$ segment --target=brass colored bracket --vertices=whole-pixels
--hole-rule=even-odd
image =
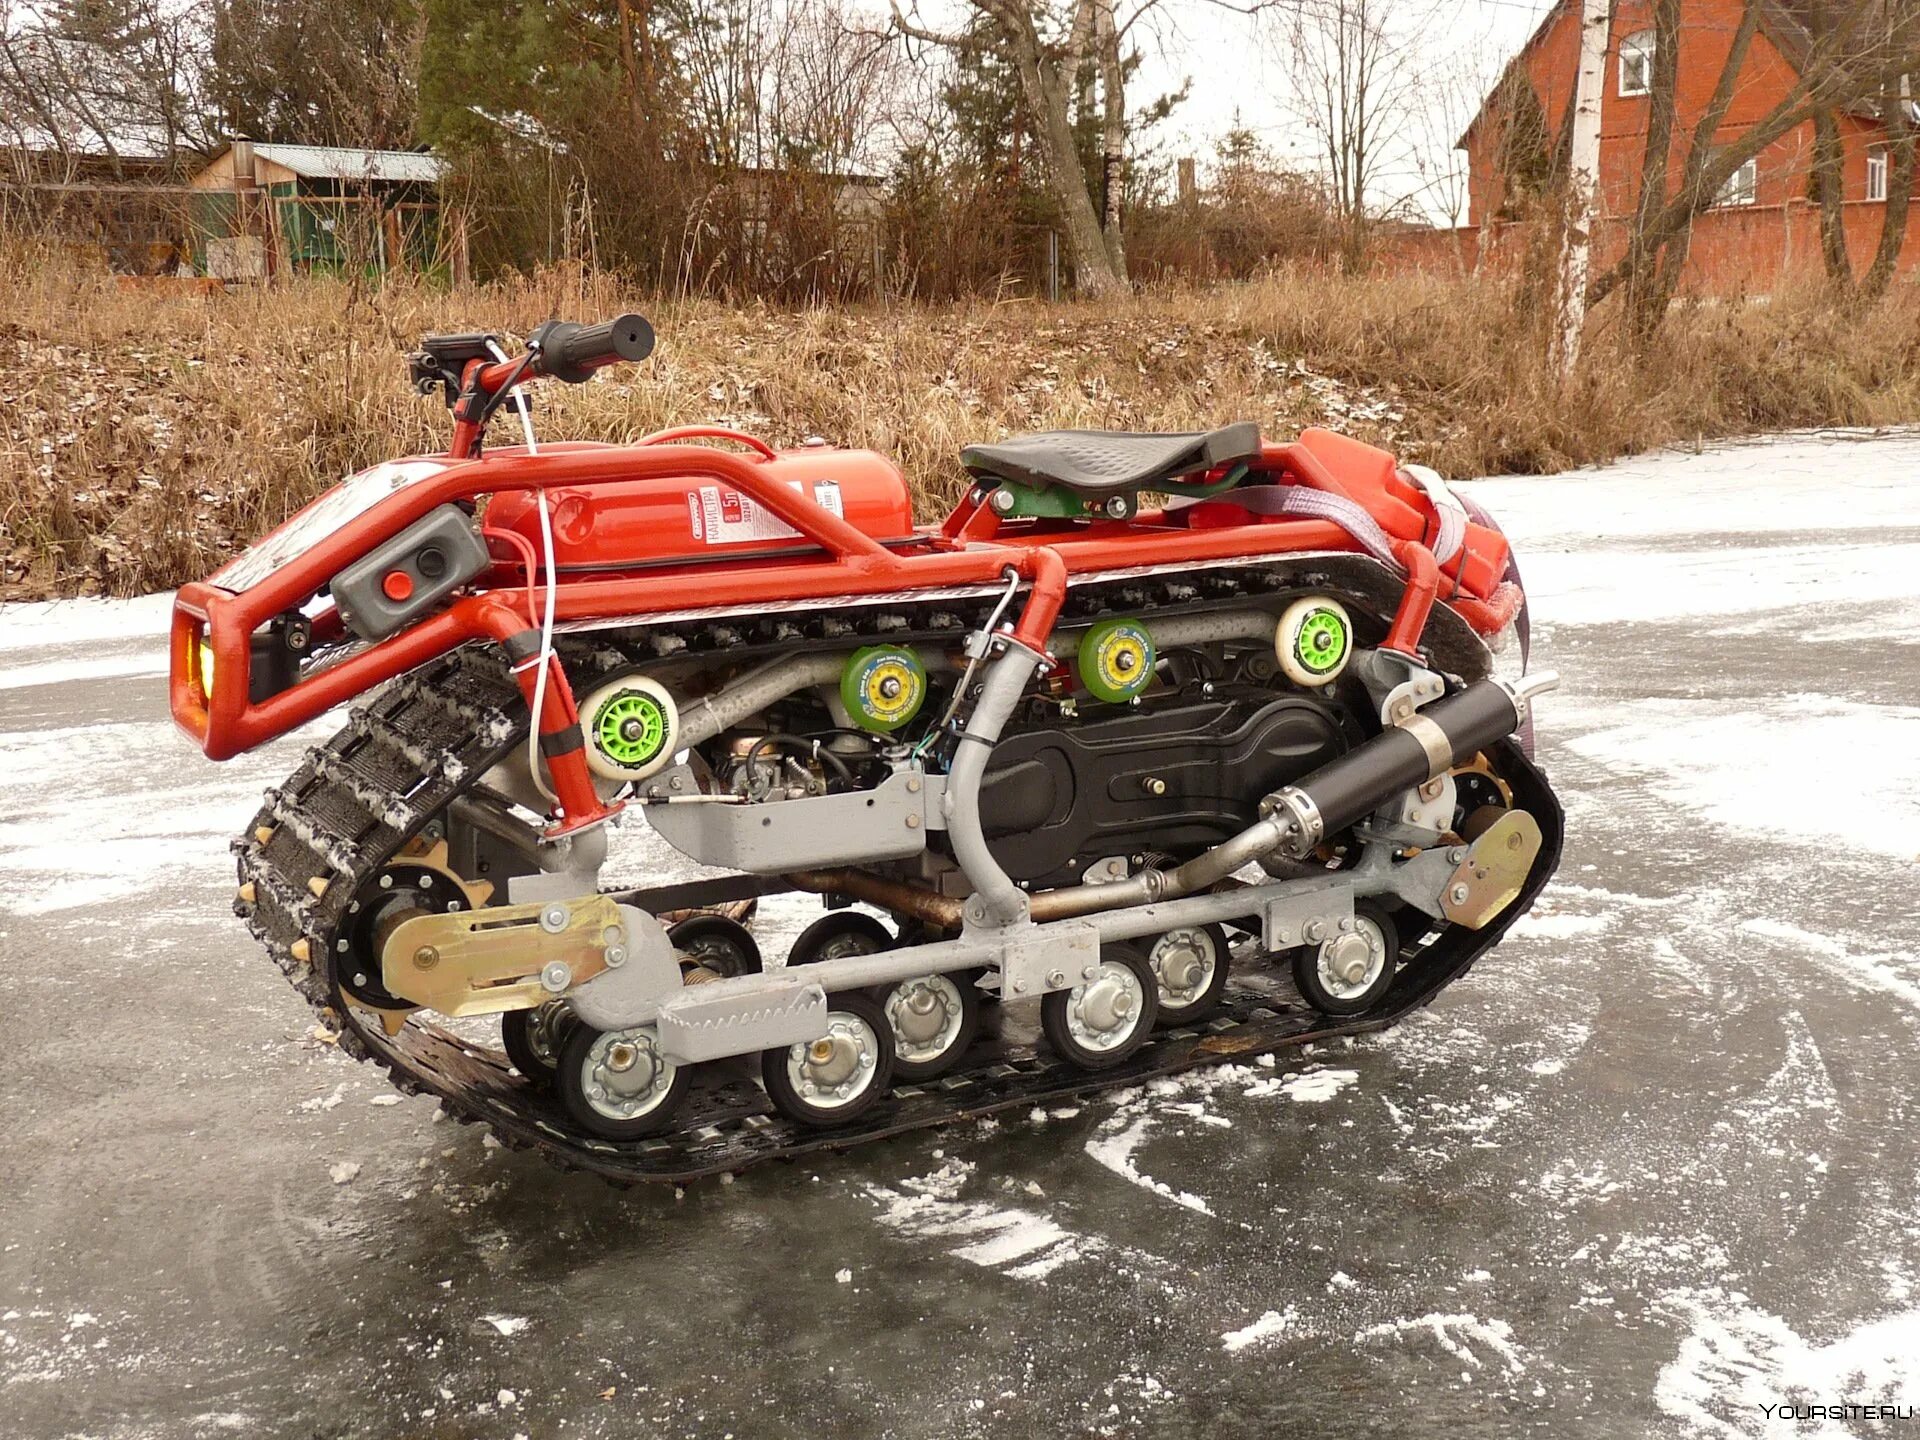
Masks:
[[[1477,931],[1489,923],[1519,895],[1543,842],[1538,823],[1526,811],[1508,810],[1481,833],[1445,883],[1440,898],[1445,919]]]
[[[605,971],[610,950],[617,952],[614,964],[622,963],[629,940],[617,903],[607,896],[591,895],[564,901],[549,901],[419,916],[396,927],[383,946],[381,958],[384,987],[394,995],[449,1016],[489,1014],[535,1006]]]

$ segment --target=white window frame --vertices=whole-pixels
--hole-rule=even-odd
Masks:
[[[1629,34],[1620,42],[1618,62],[1618,93],[1623,99],[1650,95],[1656,44],[1656,31],[1649,29]],[[1629,84],[1629,58],[1631,54],[1639,77],[1638,84]]]
[[[1890,166],[1890,154],[1886,147],[1876,147],[1868,150],[1866,162],[1866,199],[1870,202],[1885,202],[1888,197]]]
[[[1751,206],[1757,203],[1757,157],[1748,160],[1738,167],[1728,178],[1714,201],[1715,208]]]

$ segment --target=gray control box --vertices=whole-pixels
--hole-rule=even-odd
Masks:
[[[366,640],[381,640],[427,613],[454,591],[489,568],[490,557],[473,518],[455,504],[443,504],[333,577],[330,590],[345,626],[354,634]]]

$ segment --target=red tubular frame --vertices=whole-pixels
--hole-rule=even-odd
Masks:
[[[556,446],[538,454],[497,453],[483,460],[455,457],[446,468],[395,492],[251,589],[235,594],[201,581],[181,588],[173,615],[170,699],[176,721],[214,759],[227,759],[307,722],[334,706],[474,639],[503,642],[540,624],[532,584],[468,595],[441,612],[256,704],[249,700],[251,636],[273,617],[307,602],[340,569],[440,505],[494,495],[652,480],[712,480],[737,489],[820,549],[819,555],[729,559],[723,567],[694,561],[635,574],[562,579],[555,595],[556,621],[635,619],[697,605],[733,608],[962,586],[994,587],[1010,567],[1032,587],[1011,638],[1043,653],[1072,576],[1108,570],[1359,548],[1340,527],[1318,520],[1270,520],[1203,530],[1178,528],[1149,511],[1128,525],[1022,530],[1005,536],[992,510],[969,496],[941,527],[903,549],[883,545],[789,485],[769,476],[758,457],[670,442],[670,432],[637,446]],[[1424,544],[1402,540],[1394,548],[1410,579],[1386,641],[1395,649],[1415,650],[1437,593],[1438,568]],[[579,748],[547,756],[564,819],[556,833],[605,819]],[[539,729],[550,740],[578,721],[570,688],[552,661]],[[1452,605],[1476,629],[1489,634],[1510,618],[1520,596],[1510,585],[1486,603],[1455,597]],[[1319,488],[1345,493],[1337,480],[1299,446],[1270,449],[1266,461]],[[216,694],[204,694],[194,653],[203,636],[213,652]],[[531,666],[517,676],[531,705],[536,671]]]

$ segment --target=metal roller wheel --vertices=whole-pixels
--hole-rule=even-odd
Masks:
[[[1399,946],[1398,930],[1388,913],[1374,904],[1356,904],[1353,920],[1320,942],[1297,949],[1293,962],[1293,979],[1307,1003],[1324,1014],[1344,1016],[1362,1014],[1383,1000],[1392,983]]]
[[[501,1017],[502,1046],[513,1066],[528,1081],[537,1084],[550,1084],[556,1073],[559,1054],[573,1022],[571,1011],[562,1001],[550,1001],[537,1007],[506,1012]]]
[[[895,1051],[894,1080],[917,1083],[939,1077],[959,1062],[976,1035],[980,1021],[980,993],[975,984],[977,970],[917,977],[874,992],[890,1025]]]
[[[762,1052],[762,1079],[769,1097],[781,1115],[809,1127],[828,1127],[848,1123],[865,1114],[884,1096],[892,1082],[894,1055],[891,1027],[879,1005],[866,995],[848,993],[828,997],[827,1033],[815,1040]]]
[[[1148,959],[1157,979],[1158,1027],[1174,1028],[1202,1020],[1217,1010],[1224,996],[1231,957],[1225,930],[1217,924],[1178,927],[1155,938],[1148,947]]]
[[[894,947],[895,935],[883,922],[868,914],[850,909],[833,911],[815,920],[803,930],[790,950],[787,963],[790,968],[822,961],[876,953]]]
[[[1082,1070],[1096,1071],[1116,1067],[1138,1050],[1151,1033],[1158,1012],[1157,981],[1147,957],[1132,945],[1107,947],[1089,975],[1069,990],[1051,992],[1042,999],[1042,1030],[1057,1053]]]
[[[656,1032],[650,1024],[605,1033],[576,1021],[559,1051],[555,1090],[569,1118],[583,1130],[610,1141],[635,1140],[655,1133],[669,1125],[688,1088],[690,1069],[667,1060],[659,1052]]]
[[[763,959],[756,941],[744,925],[725,916],[708,914],[692,916],[670,928],[668,938],[675,951],[697,960],[701,966],[723,978],[762,973]]]

